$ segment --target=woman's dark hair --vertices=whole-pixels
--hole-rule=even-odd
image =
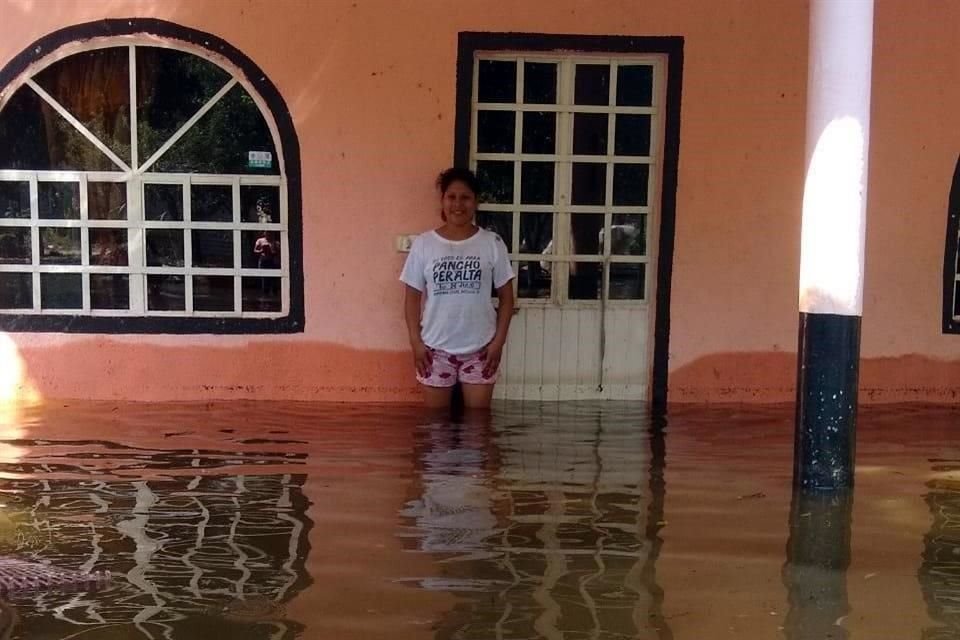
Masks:
[[[469,169],[457,167],[453,167],[445,170],[439,174],[436,184],[442,196],[453,183],[459,181],[466,185],[474,194],[478,196],[480,191],[479,186],[479,182],[475,174]]]

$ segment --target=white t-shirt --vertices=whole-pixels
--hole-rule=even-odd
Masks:
[[[400,277],[401,281],[425,294],[425,302],[421,322],[421,338],[428,347],[459,355],[477,352],[487,345],[495,335],[497,317],[491,296],[492,288],[500,288],[514,277],[504,242],[497,234],[480,228],[468,239],[457,241],[444,239],[434,231],[423,233],[415,239]]]

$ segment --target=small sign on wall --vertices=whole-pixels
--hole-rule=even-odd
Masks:
[[[248,168],[263,169],[267,169],[272,168],[273,160],[272,152],[260,151],[248,151]]]

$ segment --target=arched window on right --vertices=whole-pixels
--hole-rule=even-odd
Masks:
[[[960,333],[960,159],[958,161],[953,177],[949,199],[943,275],[943,333]]]

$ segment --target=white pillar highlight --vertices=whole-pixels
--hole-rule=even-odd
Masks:
[[[807,172],[803,200],[799,312],[862,316],[864,248],[869,139],[874,0],[810,0],[809,64],[807,94]]]

